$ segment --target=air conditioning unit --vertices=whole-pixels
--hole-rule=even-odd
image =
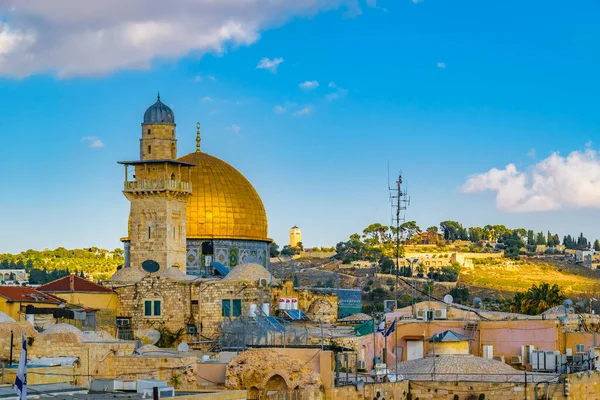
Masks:
[[[523,363],[522,358],[522,356],[518,355],[512,355],[510,359],[510,364],[515,365],[520,365]]]
[[[258,286],[265,287],[269,286],[268,285],[268,280],[266,278],[262,278],[258,280]]]
[[[535,345],[523,345],[525,346],[521,346],[521,356],[523,361],[523,365],[526,365],[531,364],[532,353],[535,349]]]
[[[489,359],[493,359],[494,358],[493,353],[493,346],[491,345],[484,345],[483,348],[483,358]]]
[[[416,312],[416,319],[423,320],[427,320],[427,309],[418,309]]]
[[[434,310],[434,319],[447,319],[447,310],[445,309],[438,309]]]
[[[198,330],[196,326],[194,325],[187,325],[187,333],[190,334],[197,334],[198,332]]]

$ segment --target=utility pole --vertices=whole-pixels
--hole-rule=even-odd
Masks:
[[[397,179],[395,189],[388,185],[388,189],[390,192],[390,202],[392,206],[393,217],[393,221],[395,224],[395,256],[396,260],[395,267],[395,274],[394,297],[395,301],[394,310],[397,309],[398,303],[399,270],[400,246],[400,224],[405,222],[405,218],[402,214],[402,211],[405,211],[410,203],[410,199],[407,195],[407,191],[402,189],[403,178],[402,177],[402,173],[400,172]]]

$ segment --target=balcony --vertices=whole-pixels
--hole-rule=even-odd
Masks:
[[[176,180],[141,180],[137,181],[126,181],[124,184],[124,192],[131,193],[153,192],[170,191],[168,192],[192,193],[192,187],[190,183]]]

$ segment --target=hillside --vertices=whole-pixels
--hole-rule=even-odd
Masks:
[[[0,254],[0,269],[25,269],[30,275],[30,283],[42,283],[70,273],[82,273],[95,279],[106,279],[116,271],[118,266],[123,264],[123,253],[121,249],[116,249],[112,251],[94,247],[81,249],[74,249],[70,250],[60,247],[53,250],[46,249],[42,251],[29,250],[16,254]]]
[[[459,282],[475,288],[470,288],[471,293],[490,291],[509,296],[519,291],[524,291],[534,284],[538,284],[542,281],[558,285],[566,295],[578,297],[588,297],[600,291],[600,276],[595,272],[584,267],[563,263],[552,263],[530,259],[516,261],[507,259],[483,259],[474,261],[473,268],[462,268],[459,278]]]

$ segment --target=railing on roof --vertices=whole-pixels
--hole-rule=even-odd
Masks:
[[[137,180],[135,181],[125,181],[124,186],[124,191],[133,193],[140,192],[169,191],[173,191],[187,193],[192,193],[192,187],[190,183],[176,180]]]

